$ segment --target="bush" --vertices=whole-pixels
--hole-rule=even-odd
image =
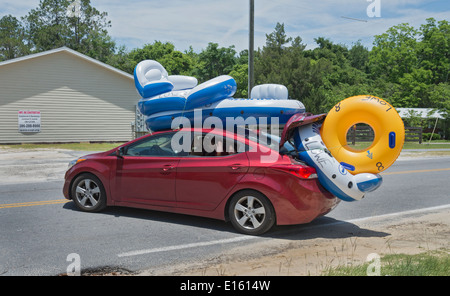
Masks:
[[[424,133],[422,134],[423,140],[424,141],[429,141],[432,134],[433,133]],[[431,140],[440,140],[441,138],[442,137],[438,134],[434,133]]]

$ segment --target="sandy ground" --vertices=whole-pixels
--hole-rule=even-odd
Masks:
[[[241,248],[233,248],[217,257],[201,262],[188,263],[177,266],[162,267],[156,270],[143,271],[138,275],[197,275],[201,276],[234,275],[264,276],[269,275],[279,276],[290,275],[319,275],[329,267],[360,264],[366,262],[369,254],[375,253],[379,255],[403,253],[412,254],[436,250],[450,251],[450,208],[442,208],[431,211],[394,216],[384,216],[346,222],[339,222],[329,226],[307,225],[295,234],[290,233],[286,238],[269,237]],[[11,184],[23,182],[38,182],[54,180],[62,180],[69,161],[86,153],[61,149],[33,149],[29,150],[5,148],[0,148],[0,184]],[[402,152],[399,161],[419,157],[432,157],[449,156],[449,151],[443,152]]]
[[[362,264],[374,260],[368,255],[375,254],[381,256],[389,254],[416,254],[431,251],[443,251],[450,255],[450,207],[421,212],[407,213],[400,215],[375,217],[364,220],[338,223],[331,226],[310,226],[306,225],[304,230],[288,239],[269,239],[240,248],[234,248],[216,258],[205,261],[166,267],[156,270],[143,271],[138,275],[175,275],[208,276],[295,276],[320,275],[329,268],[340,266],[349,266]],[[398,160],[405,160],[417,158],[433,158],[450,155],[450,151],[437,151],[433,152],[402,152]]]
[[[370,219],[358,222],[345,223],[324,227],[310,227],[287,239],[270,239],[240,248],[234,248],[216,258],[207,261],[168,267],[157,270],[144,271],[139,275],[177,275],[210,276],[293,276],[320,275],[330,267],[356,265],[365,263],[368,259],[369,254],[375,253],[381,257],[386,254],[414,254],[437,250],[450,252],[450,208],[422,213],[416,213],[403,216],[382,217]]]

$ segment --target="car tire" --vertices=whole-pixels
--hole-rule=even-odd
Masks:
[[[246,190],[236,193],[231,200],[228,209],[229,218],[234,228],[240,232],[249,235],[260,235],[268,231],[275,223],[275,213],[271,202],[262,194],[258,192],[250,190]]]
[[[81,210],[87,212],[98,212],[102,210],[106,207],[106,193],[103,185],[99,178],[94,175],[85,173],[80,175],[73,181],[71,189],[71,195],[72,199],[77,207]]]

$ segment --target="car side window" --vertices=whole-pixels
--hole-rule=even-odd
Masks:
[[[243,152],[248,151],[248,146],[241,142],[233,139],[212,134],[195,134],[194,132],[193,137],[191,151],[189,156],[200,156],[213,157],[228,156]]]
[[[158,156],[164,157],[179,156],[177,151],[174,151],[172,148],[171,141],[174,133],[166,133],[163,134],[152,136],[144,139],[127,147],[124,155],[127,156],[157,157]]]

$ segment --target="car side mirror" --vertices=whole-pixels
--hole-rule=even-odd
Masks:
[[[119,147],[121,148],[117,149],[115,154],[116,156],[121,158],[122,157],[125,155],[126,151],[125,147]]]

